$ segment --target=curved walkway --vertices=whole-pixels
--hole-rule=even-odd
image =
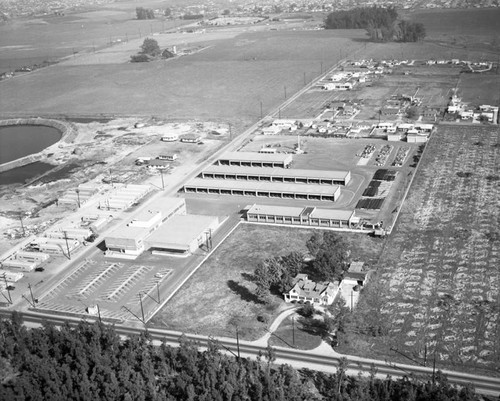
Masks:
[[[275,332],[286,318],[296,313],[299,308],[297,305],[280,313],[272,323],[269,328],[267,333],[264,336],[257,340],[250,342],[253,345],[261,347],[268,347],[268,342],[273,332]],[[313,354],[322,355],[337,356],[341,356],[341,354],[337,353],[328,343],[322,340],[321,344],[317,347],[313,349],[307,351]]]

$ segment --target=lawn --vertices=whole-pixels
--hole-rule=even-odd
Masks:
[[[305,350],[310,350],[319,346],[322,340],[320,336],[314,333],[311,333],[301,322],[301,318],[296,316],[294,317],[289,317],[284,320],[279,327],[273,334],[269,340],[269,344],[272,346],[289,347]]]
[[[273,256],[285,255],[294,250],[306,253],[305,243],[312,234],[312,230],[305,229],[246,224],[238,227],[198,270],[151,321],[152,324],[174,330],[186,332],[226,336],[234,336],[234,322],[238,321],[242,338],[253,340],[264,335],[267,324],[256,320],[260,315],[270,324],[280,311],[287,306],[281,297],[276,296],[271,304],[266,306],[258,302],[254,294],[255,286],[250,277],[260,261]],[[360,233],[345,236],[353,249],[353,253],[363,260],[368,260],[380,251],[382,243]]]
[[[497,374],[500,360],[500,241],[498,200],[500,195],[498,164],[500,153],[500,133],[496,127],[441,125],[432,138],[422,160],[422,165],[402,211],[398,225],[386,246],[379,264],[378,277],[369,285],[373,288],[361,300],[355,317],[359,320],[370,317],[382,329],[383,334],[377,337],[367,337],[350,333],[342,347],[343,352],[383,358],[396,356],[389,348],[394,348],[422,362],[425,355],[435,356],[439,367]]]

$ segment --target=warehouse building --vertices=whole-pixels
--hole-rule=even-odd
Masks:
[[[0,270],[0,280],[10,282],[16,282],[23,278],[24,277],[24,273],[18,272],[14,272],[6,270]]]
[[[314,170],[292,169],[273,168],[213,165],[201,172],[199,176],[201,178],[242,180],[255,181],[264,181],[288,183],[318,184],[335,185],[347,185],[351,179],[351,173],[348,171],[332,171]]]
[[[146,248],[151,250],[154,254],[169,254],[173,253],[187,255],[196,251],[202,245],[210,241],[212,233],[217,229],[219,222],[217,216],[189,215],[175,215],[147,238],[146,243]]]
[[[251,152],[227,152],[219,158],[216,164],[219,165],[234,166],[257,167],[272,167],[289,168],[292,162],[293,158],[291,154],[271,154]]]
[[[110,257],[116,257],[128,259],[136,259],[146,248],[145,240],[148,236],[160,227],[162,223],[166,222],[176,214],[185,214],[186,210],[185,199],[179,198],[163,197],[148,206],[147,210],[142,211],[131,219],[120,225],[107,236],[105,238],[106,249],[105,256]]]
[[[340,186],[328,186],[316,184],[300,184],[276,182],[258,181],[248,181],[213,179],[207,180],[200,178],[195,178],[183,186],[186,193],[201,193],[223,195],[252,196],[289,199],[328,201],[336,201],[340,195]]]
[[[351,228],[359,222],[359,218],[355,216],[355,212],[347,210],[325,209],[313,207],[297,207],[279,206],[259,205],[255,204],[247,210],[246,217],[248,222],[275,224],[285,224],[303,226],[331,228]]]

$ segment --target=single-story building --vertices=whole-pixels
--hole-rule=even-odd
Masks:
[[[219,158],[215,164],[220,165],[255,167],[274,167],[289,168],[292,162],[293,158],[291,154],[266,154],[254,152],[227,152]]]
[[[161,141],[169,142],[173,142],[178,140],[179,139],[179,135],[175,133],[170,133],[162,136]]]
[[[167,221],[175,215],[185,213],[186,211],[185,199],[181,198],[163,197],[148,205],[147,210],[144,210],[134,216],[129,220],[119,226],[109,234],[105,238],[106,249],[105,256],[110,257],[116,257],[134,259],[140,255],[146,248],[145,239],[161,226],[161,224]]]
[[[149,160],[147,163],[147,167],[148,169],[159,170],[164,170],[169,168],[170,166],[170,162],[166,160],[155,159],[153,160]]]
[[[9,282],[16,282],[23,278],[24,277],[24,273],[18,272],[14,272],[6,270],[0,270],[0,280],[3,280]]]
[[[290,169],[259,167],[223,166],[211,165],[199,174],[199,178],[244,180],[253,181],[265,181],[291,183],[314,184],[337,185],[348,185],[351,179],[351,175],[350,171],[307,170],[305,169]]]
[[[360,220],[355,214],[355,210],[347,210],[329,209],[309,207],[275,206],[254,204],[246,211],[246,218],[248,222],[274,224],[287,224],[291,225],[315,227],[334,228],[350,228]]]
[[[180,135],[180,140],[181,142],[190,143],[197,143],[201,142],[202,138],[202,136],[198,134],[194,133],[189,133],[181,136]]]
[[[340,284],[332,282],[321,282],[317,283],[311,280],[309,280],[307,274],[298,274],[293,281],[293,286],[289,291],[284,293],[284,298],[286,303],[295,302],[310,302],[311,304],[322,305],[331,305],[338,293]]]
[[[217,216],[193,215],[190,214],[186,215],[176,215],[171,218],[157,230],[150,235],[146,241],[146,248],[157,254],[167,253],[184,254],[194,253],[199,247],[209,242],[211,237],[218,227],[219,221]]]
[[[274,125],[270,125],[272,126],[264,127],[261,132],[264,135],[276,135],[280,133],[282,129],[283,128]]]
[[[251,181],[233,180],[195,178],[184,185],[183,190],[188,193],[200,193],[220,195],[247,196],[308,200],[327,201],[335,201],[339,198],[341,191],[339,186],[334,185],[330,186],[315,184],[302,184],[262,181]]]
[[[342,283],[346,285],[350,285],[354,286],[358,285],[361,286],[365,286],[369,280],[370,273],[368,271],[364,271],[363,266],[364,268],[364,262],[351,262],[349,268],[345,274]]]

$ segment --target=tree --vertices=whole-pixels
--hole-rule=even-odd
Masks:
[[[145,39],[141,47],[141,53],[146,55],[153,56],[153,57],[158,56],[161,52],[161,50],[159,46],[157,41],[154,39],[149,38],[145,38]]]
[[[314,247],[318,247],[315,258],[313,262],[313,268],[321,280],[333,280],[341,278],[345,270],[347,270],[350,253],[348,246],[344,239],[340,235],[329,231],[323,234],[322,240],[316,239],[312,241]],[[312,240],[312,236],[308,242]]]
[[[137,54],[131,56],[131,62],[147,62],[151,59],[145,54]]]
[[[306,245],[307,248],[310,254],[313,258],[316,257],[317,254],[323,242],[323,238],[322,234],[318,231],[314,231],[313,235],[307,240]]]
[[[174,53],[173,53],[167,49],[166,49],[161,53],[161,57],[164,59],[173,58],[175,56]]]
[[[141,7],[136,7],[136,15],[138,20],[153,19],[155,18],[154,14],[154,10]]]

